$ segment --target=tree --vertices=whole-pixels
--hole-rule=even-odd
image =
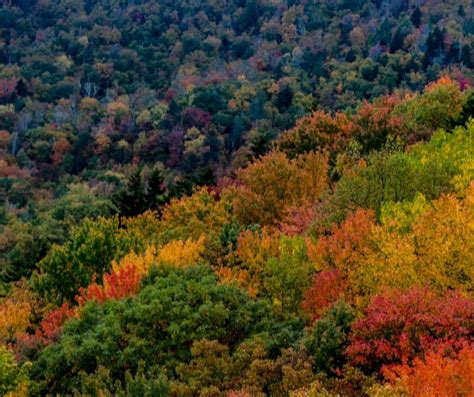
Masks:
[[[67,302],[62,305],[54,309],[47,311],[33,334],[26,332],[17,335],[14,347],[16,356],[19,362],[26,363],[37,358],[39,354],[44,348],[46,346],[56,343],[59,339],[61,335],[64,323],[77,315],[75,308],[71,307]]]
[[[274,152],[263,157],[246,168],[237,171],[237,183],[223,192],[223,196],[232,201],[234,214],[242,224],[257,223],[261,225],[273,225],[282,220],[287,207],[294,205],[302,204],[306,201],[316,201],[325,190],[327,185],[327,157],[322,154],[312,152],[301,155],[293,160],[288,159],[282,152]]]
[[[278,233],[274,233],[266,227],[261,230],[249,228],[240,233],[237,240],[237,257],[241,262],[241,267],[245,273],[238,272],[236,278],[234,274],[234,281],[238,280],[240,275],[243,278],[244,284],[252,296],[255,296],[262,291],[262,284],[266,265],[271,258],[278,258],[280,251],[280,237]]]
[[[271,332],[271,307],[266,301],[253,301],[242,291],[232,286],[218,285],[216,277],[207,269],[200,267],[184,270],[156,269],[144,280],[142,289],[137,296],[131,299],[108,301],[102,305],[91,302],[84,307],[79,318],[66,323],[60,341],[55,345],[48,346],[33,364],[32,379],[41,390],[50,393],[72,391],[81,375],[94,374],[102,367],[108,370],[112,379],[124,381],[126,369],[133,377],[139,372],[139,368],[145,368],[145,374],[150,377],[155,372],[173,374],[180,363],[189,363],[193,356],[192,349],[194,342],[204,339],[214,340],[232,350],[252,335],[265,331]]]
[[[427,85],[424,89],[423,94],[415,97],[401,106],[409,122],[415,123],[415,127],[422,129],[429,130],[424,133],[431,135],[434,130],[442,128],[448,131],[454,126],[455,122],[461,114],[464,101],[464,95],[461,91],[459,83],[447,76],[442,76],[437,80]]]
[[[309,257],[314,261],[317,270],[329,270],[338,269],[345,273],[355,268],[360,258],[360,254],[363,249],[368,246],[372,235],[375,222],[374,212],[370,210],[364,210],[360,208],[353,213],[349,213],[346,219],[339,225],[333,224],[332,231],[329,236],[323,236],[315,243],[309,239],[307,240]]]
[[[321,319],[317,320],[310,331],[305,342],[308,353],[314,358],[313,369],[317,372],[324,372],[328,374],[332,374],[343,366],[346,361],[344,354],[345,350],[349,343],[349,334],[351,330],[351,325],[355,318],[354,311],[342,300],[335,303],[324,315]]]
[[[57,166],[61,164],[66,154],[70,151],[72,147],[66,138],[62,138],[55,142],[52,148],[52,152],[51,159],[53,163],[53,164]]]
[[[419,6],[416,6],[412,13],[411,17],[411,21],[416,28],[418,28],[420,27],[422,14],[420,10]]]
[[[261,294],[272,299],[277,311],[284,316],[292,316],[301,312],[301,302],[303,298],[303,292],[308,288],[310,280],[310,276],[313,272],[313,266],[308,260],[306,253],[306,248],[303,238],[296,237],[292,239],[284,238],[280,239],[280,244],[278,257],[269,258],[265,265],[262,276],[262,289]]]
[[[120,217],[132,217],[143,213],[148,210],[156,211],[159,215],[163,207],[168,201],[168,197],[165,189],[163,172],[155,167],[152,171],[145,186],[143,181],[141,169],[137,169],[130,175],[127,185],[115,192],[112,198],[112,202],[116,209]]]
[[[472,186],[462,193],[463,199],[457,199],[452,195],[442,196],[430,203],[420,194],[412,202],[394,203],[387,203],[381,208],[381,224],[376,223],[372,212],[359,209],[339,225],[333,225],[332,235],[320,237],[316,244],[308,239],[308,255],[315,263],[318,269],[331,272],[337,270],[337,277],[324,277],[322,285],[308,291],[309,302],[315,303],[307,309],[315,316],[325,303],[324,290],[334,295],[343,288],[345,299],[362,307],[367,303],[367,298],[387,286],[406,289],[416,285],[421,286],[428,285],[437,290],[456,289],[467,292],[474,276],[471,270],[472,256],[472,227],[468,224],[471,217],[472,207],[471,203]]]
[[[349,344],[346,353],[353,364],[363,366],[366,372],[378,371],[387,366],[398,365],[404,363],[412,363],[415,358],[422,357],[427,353],[441,351],[444,355],[461,350],[469,341],[471,330],[474,324],[474,302],[456,292],[447,291],[440,295],[426,288],[413,288],[405,292],[393,290],[374,297],[367,309],[366,316],[357,321],[353,326]]]
[[[157,262],[180,267],[186,267],[194,265],[202,261],[202,257],[205,249],[205,236],[202,236],[194,242],[192,239],[182,240],[173,240],[161,247],[157,256]]]
[[[20,284],[13,287],[9,295],[0,301],[0,340],[2,344],[11,343],[15,337],[24,333],[30,326],[33,309],[36,305],[32,295],[25,284]]]
[[[356,113],[353,118],[354,128],[353,134],[357,140],[362,146],[362,153],[369,153],[372,151],[382,149],[386,143],[388,138],[400,138],[404,141],[408,141],[411,137],[412,132],[405,119],[404,115],[396,112],[396,109],[403,103],[400,97],[395,94],[388,96],[383,96],[371,102],[363,101],[359,106]]]
[[[183,364],[178,367],[178,371],[181,381],[176,391],[177,394],[212,393],[226,392],[229,396],[239,396],[262,395],[267,391],[273,395],[285,393],[305,385],[313,379],[310,362],[307,356],[303,353],[290,348],[283,350],[281,355],[274,360],[266,353],[263,340],[259,338],[254,338],[243,343],[231,354],[227,346],[220,344],[216,341],[202,340],[195,342],[192,348],[193,358],[189,364]]]
[[[315,274],[312,286],[305,292],[302,307],[307,314],[310,315],[312,321],[316,321],[336,302],[344,297],[345,294],[349,287],[346,279],[342,276],[340,270],[336,269],[334,270],[324,270],[316,275]]]
[[[47,298],[49,302],[60,303],[67,301],[72,302],[79,289],[86,286],[91,282],[94,275],[99,277],[110,269],[112,260],[119,259],[131,250],[140,248],[141,242],[130,233],[119,231],[117,218],[106,219],[100,218],[96,221],[86,220],[79,226],[75,228],[68,242],[61,246],[55,245],[47,256],[38,263],[39,271],[33,278],[35,289]]]
[[[472,53],[471,47],[470,46],[466,44],[467,45],[463,45],[461,51],[461,62],[468,67],[472,67],[472,66],[474,63],[474,59],[471,53]]]
[[[130,177],[125,187],[117,191],[112,198],[112,202],[116,208],[120,216],[131,217],[143,213],[146,209],[145,191],[143,182],[142,181],[142,173],[140,169],[137,169]]]
[[[396,387],[401,388],[410,395],[416,397],[420,397],[428,395],[467,396],[473,392],[472,375],[474,368],[474,352],[472,347],[465,347],[458,354],[453,357],[447,357],[440,353],[432,352],[428,353],[424,359],[415,358],[413,366],[405,364],[394,368],[386,373],[385,375]]]
[[[459,117],[458,124],[462,125],[466,125],[470,118],[474,118],[474,91],[471,91],[467,96],[463,104],[461,113]]]
[[[192,195],[174,199],[163,209],[161,228],[158,238],[159,242],[164,244],[173,240],[184,240],[191,239],[195,241],[199,239],[203,235],[210,239],[215,238],[219,235],[224,224],[230,222],[231,218],[231,214],[229,202],[219,197],[217,193],[205,187],[195,189]]]
[[[60,196],[52,200],[46,199],[39,201],[35,207],[30,208],[27,216],[11,217],[2,230],[2,253],[0,261],[2,269],[2,276],[4,280],[17,280],[24,276],[29,277],[36,264],[46,255],[53,244],[62,244],[69,238],[71,229],[85,218],[95,219],[100,216],[109,215],[109,199],[100,196],[96,187],[94,188],[85,183],[64,185]]]
[[[417,192],[421,193],[428,199],[434,199],[445,193],[455,190],[464,190],[469,183],[471,176],[468,165],[472,158],[472,151],[468,150],[469,142],[472,138],[474,128],[468,124],[467,128],[457,127],[451,135],[441,130],[436,132],[428,143],[424,144],[420,143],[412,147],[409,152],[389,151],[376,152],[368,157],[368,163],[361,162],[345,173],[335,187],[335,196],[333,201],[342,216],[348,211],[354,211],[359,207],[375,210],[378,215],[383,202],[396,202],[413,200]]]
[[[426,50],[424,56],[424,60],[423,60],[425,67],[431,62],[434,57],[438,56],[443,54],[444,48],[444,39],[446,34],[446,30],[439,27],[435,26],[430,32],[426,42]]]
[[[11,97],[13,94],[17,85],[18,81],[19,80],[15,78],[12,78],[8,79],[1,79],[0,82],[0,104],[4,104],[9,102]]]
[[[295,127],[283,133],[276,141],[276,145],[279,150],[286,153],[289,158],[295,158],[298,154],[308,153],[312,151],[327,150],[332,153],[341,153],[351,138],[352,134],[353,126],[349,118],[343,114],[338,112],[334,117],[323,111],[316,111],[309,116],[301,118],[297,122]]]
[[[164,176],[162,171],[156,168],[152,172],[148,180],[145,196],[145,200],[147,209],[160,213],[163,207],[168,201],[168,197],[166,194],[166,189],[164,183]]]
[[[121,299],[134,295],[138,292],[142,276],[139,271],[139,269],[132,264],[127,264],[116,270],[103,275],[102,285],[95,282],[91,283],[86,289],[80,287],[78,296],[76,296],[76,301],[82,306],[91,301],[103,302],[114,299]]]
[[[26,395],[28,391],[28,379],[27,375],[28,369],[28,365],[21,367],[19,367],[15,360],[13,353],[5,346],[0,346],[0,393],[5,396],[14,395]]]

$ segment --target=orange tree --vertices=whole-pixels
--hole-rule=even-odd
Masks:
[[[281,152],[272,152],[253,163],[246,168],[237,171],[237,180],[233,186],[224,189],[223,196],[232,202],[234,214],[239,222],[245,225],[251,224],[270,225],[275,225],[284,218],[286,208],[291,206],[302,204],[306,201],[316,201],[327,188],[327,155],[313,152],[301,155],[294,159],[289,159]]]

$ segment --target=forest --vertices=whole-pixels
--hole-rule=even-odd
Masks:
[[[453,397],[474,396],[474,4],[469,0],[98,0],[8,0],[0,4],[0,396],[126,396]]]

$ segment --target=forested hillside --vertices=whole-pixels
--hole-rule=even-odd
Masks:
[[[469,396],[474,395],[474,24],[473,4],[469,1],[226,0],[140,1],[23,0],[3,2],[0,11],[0,351],[0,395],[183,396]]]

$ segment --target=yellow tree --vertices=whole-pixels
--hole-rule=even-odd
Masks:
[[[359,297],[368,297],[385,286],[405,289],[415,285],[423,286],[427,284],[439,290],[456,289],[467,292],[471,290],[474,280],[474,211],[474,183],[471,183],[463,198],[458,198],[452,195],[443,196],[429,204],[420,206],[419,202],[412,205],[413,216],[411,222],[406,211],[401,215],[401,220],[385,218],[382,225],[373,226],[370,241],[360,255],[356,264],[351,270],[349,276],[350,282]]]
[[[202,236],[194,242],[192,239],[182,240],[174,240],[164,245],[160,250],[157,256],[158,263],[170,264],[177,267],[181,267],[190,266],[195,264],[202,260],[202,254],[204,253],[205,245],[205,237]]]
[[[174,199],[163,211],[162,218],[160,225],[161,229],[159,233],[159,243],[166,243],[172,240],[186,240],[190,238],[195,241],[204,236],[208,237],[215,236],[219,233],[223,225],[229,222],[231,218],[230,208],[229,203],[217,197],[216,193],[208,191],[208,188],[198,188],[192,195],[178,199]]]
[[[28,289],[26,283],[21,283],[14,286],[13,287],[9,295],[0,302],[0,341],[5,343],[10,341],[17,335],[25,333],[30,324],[30,319],[34,306],[34,300],[31,293]]]

